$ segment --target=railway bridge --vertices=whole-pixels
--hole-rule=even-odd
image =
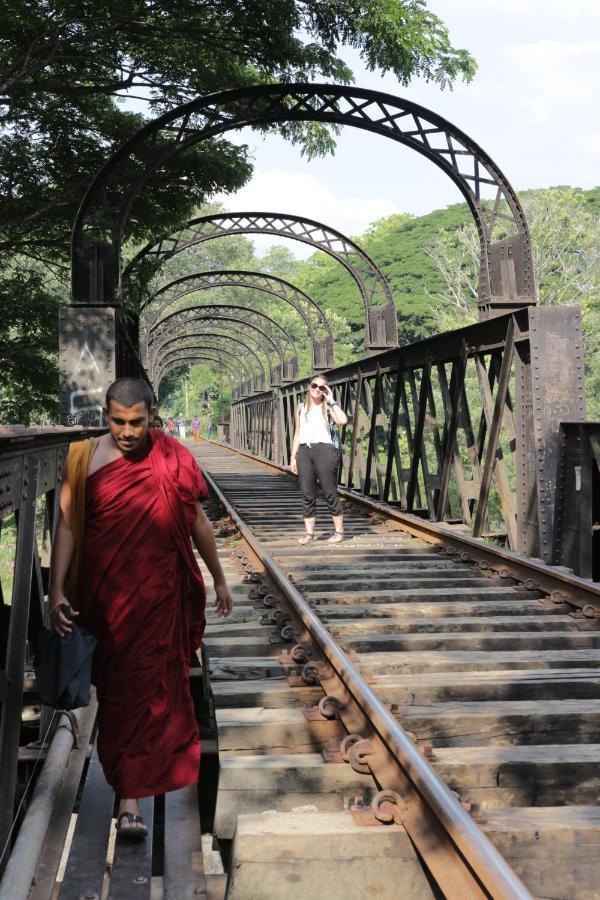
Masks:
[[[382,897],[599,898],[600,777],[600,424],[586,419],[581,315],[578,307],[539,307],[529,230],[515,191],[491,158],[468,135],[434,113],[398,97],[346,86],[288,84],[239,89],[199,98],[152,121],[108,160],[83,197],[73,230],[71,303],[60,316],[60,426],[53,428],[0,427],[0,520],[13,561],[12,587],[2,599],[0,900],[205,898]],[[41,706],[31,667],[31,638],[47,621],[48,569],[64,461],[70,444],[103,430],[103,395],[113,378],[128,375],[148,379],[156,395],[164,375],[199,361],[218,367],[231,393],[231,412],[213,441],[190,444],[210,484],[207,508],[236,603],[225,624],[209,612],[204,644],[190,665],[190,681],[204,744],[200,785],[140,802],[151,839],[134,845],[114,839],[114,796],[103,777],[95,745],[97,702],[69,714]],[[151,242],[124,265],[123,243],[136,202],[188,147],[241,126],[313,121],[361,128],[414,149],[451,177],[470,207],[480,238],[479,322],[398,347],[403,308],[376,263],[356,243],[329,226],[283,210],[202,216]],[[364,348],[353,362],[336,365],[335,332],[319,302],[291,282],[257,271],[206,268],[202,244],[234,234],[274,234],[321,248],[349,272],[364,305]],[[297,484],[289,469],[295,416],[312,374],[325,373],[348,422],[340,430],[338,489],[345,511],[346,535],[342,545],[297,545],[302,522]],[[183,251],[194,269],[182,278],[168,263]],[[298,320],[292,336],[273,311],[279,307]],[[221,289],[244,290],[234,303]],[[318,528],[326,514],[318,500]]]

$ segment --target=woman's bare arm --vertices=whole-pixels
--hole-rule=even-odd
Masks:
[[[295,429],[290,458],[290,469],[292,473],[297,475],[297,467],[296,458],[300,443],[300,437],[299,408],[295,415]]]

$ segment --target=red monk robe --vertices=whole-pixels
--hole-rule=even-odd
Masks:
[[[105,465],[87,478],[84,546],[78,593],[79,622],[99,638],[92,672],[99,702],[98,752],[107,780],[121,797],[136,798],[155,795],[198,782],[200,741],[189,685],[190,653],[200,644],[204,628],[205,589],[189,537],[196,515],[196,503],[209,495],[202,474],[191,454],[175,440],[151,428],[145,449]]]

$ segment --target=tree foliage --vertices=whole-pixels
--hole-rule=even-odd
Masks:
[[[466,204],[457,204],[422,216],[392,215],[376,222],[355,239],[371,256],[389,281],[396,303],[400,344],[405,343],[477,320],[476,290],[479,261],[479,244],[471,213]],[[535,269],[541,304],[581,304],[585,340],[586,384],[590,417],[600,415],[600,215],[600,188],[584,191],[575,188],[562,187],[523,192],[519,197],[530,226]],[[316,253],[298,267],[296,282],[332,309],[343,312],[357,338],[355,342],[356,354],[360,355],[364,310],[358,291],[345,271],[332,259]]]
[[[201,94],[251,84],[279,81],[326,79],[347,84],[353,75],[337,54],[343,44],[355,47],[369,68],[393,72],[404,85],[416,74],[445,86],[459,77],[471,79],[476,67],[468,52],[454,47],[442,22],[417,0],[177,0],[3,0],[0,39],[0,244],[3,251],[0,263],[2,382],[0,389],[0,421],[26,421],[32,412],[53,414],[55,393],[41,388],[55,383],[58,306],[67,301],[69,234],[76,210],[88,183],[110,155],[151,117]],[[137,205],[127,238],[138,243],[182,225],[194,209],[214,192],[234,192],[251,176],[251,165],[246,147],[216,139],[182,153],[167,177],[156,180]],[[309,154],[330,151],[333,137],[326,129],[311,124],[280,127],[283,133]],[[25,352],[28,339],[41,351],[33,365]],[[131,98],[140,98],[145,113],[131,111]]]

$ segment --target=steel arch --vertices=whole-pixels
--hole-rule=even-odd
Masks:
[[[318,369],[332,368],[335,363],[335,345],[331,327],[326,317],[316,302],[307,294],[289,282],[274,276],[248,270],[216,270],[187,275],[173,281],[159,289],[155,294],[153,299],[161,297],[165,298],[155,313],[154,318],[147,323],[146,330],[149,332],[161,314],[168,306],[191,293],[217,287],[237,287],[258,290],[280,298],[295,308],[302,317],[311,336],[313,353],[313,368]],[[302,307],[302,303],[315,313],[321,327],[327,335],[324,340],[318,341],[310,317]],[[149,303],[143,309],[148,310]]]
[[[237,325],[244,325],[252,331],[258,332],[264,340],[259,340],[254,334],[249,336],[256,342],[266,355],[270,352],[264,348],[267,345],[272,347],[271,353],[276,352],[282,365],[284,357],[281,345],[265,331],[257,325],[244,319],[236,319],[235,316],[215,316],[208,314],[204,315],[196,315],[194,319],[187,321],[185,325],[207,322],[219,323],[224,322],[229,323],[233,322]],[[162,344],[157,346],[158,342],[161,338],[168,338],[187,337],[189,331],[179,331],[179,323],[175,323],[170,328],[157,332],[155,339],[150,346],[150,350],[156,352]]]
[[[201,337],[210,334],[216,334],[216,332],[215,333],[203,330],[170,335],[164,335],[165,339],[155,350],[155,355],[160,354],[164,349],[168,345],[178,341],[186,340],[193,337]],[[239,331],[235,331],[233,337],[237,340],[240,336],[252,341],[267,358],[272,369],[272,364],[268,352],[261,343],[254,335],[244,334],[240,335]],[[219,319],[211,319],[210,323],[216,327],[221,327],[218,323]],[[283,355],[278,354],[281,366],[284,362]],[[152,366],[154,355],[150,361],[150,368]],[[229,334],[223,334],[222,337],[229,337]],[[277,352],[276,346],[274,351]]]
[[[207,353],[200,357],[193,356],[180,359],[176,359],[157,372],[156,390],[157,392],[161,381],[169,371],[175,368],[182,367],[189,364],[202,364],[207,360],[212,362],[216,362],[220,365],[227,369],[229,378],[235,378],[240,379],[240,374],[229,362],[218,356]]]
[[[265,379],[266,377],[266,371],[263,362],[255,351],[241,340],[237,338],[215,332],[204,332],[202,336],[202,340],[217,340],[228,341],[241,347],[246,351],[243,357],[238,350],[239,359],[245,361],[248,357],[252,357],[257,364],[260,372]],[[181,345],[182,350],[187,347],[186,343]],[[185,337],[178,340],[185,341]],[[198,346],[202,346],[200,343],[196,342]],[[155,365],[158,361],[156,359]],[[162,359],[163,357],[158,358]]]
[[[120,303],[120,252],[123,235],[135,199],[155,171],[166,167],[176,154],[202,141],[241,127],[293,121],[316,121],[352,126],[393,139],[419,152],[450,176],[470,206],[480,235],[481,251],[479,302],[482,314],[488,314],[493,307],[513,308],[537,302],[529,233],[523,210],[511,185],[487,153],[460,129],[426,108],[390,94],[342,85],[320,84],[273,84],[240,88],[203,96],[170,110],[142,128],[110,157],[91,183],[77,212],[72,235],[73,278],[72,283],[72,303]],[[511,231],[508,240],[497,241],[497,228],[504,221]],[[482,194],[491,188],[492,201],[486,206]]]
[[[251,308],[227,303],[223,305],[211,304],[196,304],[173,313],[158,322],[154,333],[157,337],[163,333],[160,326],[164,323],[174,320],[173,326],[166,329],[169,333],[177,326],[181,325],[185,327],[205,318],[197,313],[201,310],[211,311],[216,310],[218,314],[211,317],[216,320],[227,317],[225,313],[234,310],[245,312],[252,316],[256,316],[261,323],[264,318],[272,327],[273,331],[267,335],[277,342],[281,354],[285,353],[278,332],[282,333],[283,339],[291,350],[291,355],[283,359],[281,365],[272,369],[270,381],[272,386],[279,386],[282,382],[293,381],[298,375],[298,352],[295,344],[281,325],[265,313]],[[153,344],[148,343],[151,336],[147,334],[143,353],[144,365],[148,363]],[[237,319],[232,318],[232,321],[245,323],[249,318],[243,316]]]
[[[247,379],[253,379],[256,374],[249,366],[244,358],[235,355],[235,351],[226,349],[221,346],[205,345],[197,344],[192,347],[183,347],[172,351],[164,356],[157,365],[156,372],[164,370],[166,364],[177,358],[179,353],[190,355],[198,354],[201,351],[206,351],[218,354],[221,353],[225,354],[238,362],[240,366],[240,370]]]
[[[227,318],[226,313],[233,311],[239,311],[249,314],[235,318],[231,316],[230,320],[253,325],[256,329],[258,326],[250,320],[250,316],[255,316],[261,319],[266,319],[273,328],[274,334],[262,331],[268,338],[276,343],[279,352],[283,353],[283,345],[277,331],[281,332],[284,340],[291,348],[296,353],[295,345],[284,329],[271,317],[266,314],[248,307],[230,304],[225,305],[207,304],[196,304],[192,307],[189,307],[171,314],[158,322],[148,337],[148,350],[152,347],[156,339],[163,334],[170,333],[174,328],[187,325],[204,318],[208,311],[214,311],[214,318]],[[162,325],[168,325],[163,330]],[[190,315],[184,316],[185,312]]]
[[[238,385],[238,390],[241,395],[247,394],[249,391],[248,385],[252,385],[252,389],[261,392],[265,390],[265,375],[264,370],[258,374],[248,367],[245,360],[239,357],[235,357],[240,364],[246,378],[240,378]],[[207,351],[217,353],[223,352],[232,357],[233,351],[227,351],[222,346],[205,345],[197,344],[192,347],[186,348],[179,348],[166,355],[157,371],[161,371],[165,365],[174,359],[179,359],[176,354],[180,353],[187,354],[193,354],[201,351],[208,358]]]
[[[391,289],[384,275],[368,254],[357,244],[338,231],[315,220],[288,214],[269,212],[242,212],[238,213],[217,213],[192,219],[183,228],[152,243],[147,244],[127,265],[123,273],[124,278],[130,278],[149,260],[165,261],[188,248],[212,239],[238,234],[272,234],[302,242],[322,251],[339,261],[352,276],[361,294],[365,310],[365,350],[374,350],[397,345],[397,326],[395,306]],[[382,318],[386,306],[391,308],[395,315],[389,317],[391,330],[374,327],[374,320]]]

